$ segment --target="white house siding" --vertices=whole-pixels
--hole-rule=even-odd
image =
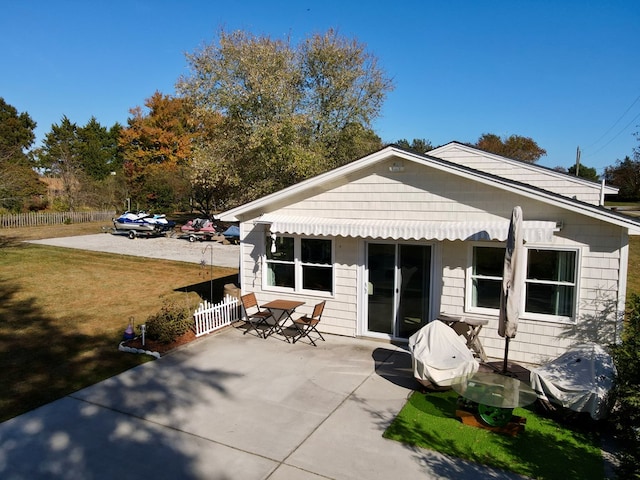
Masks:
[[[582,180],[572,178],[572,177],[520,162],[466,148],[455,144],[451,144],[426,153],[432,156],[471,168],[527,184],[588,203],[599,206],[601,193],[599,184],[589,184]]]
[[[613,341],[618,318],[619,304],[618,292],[621,287],[618,283],[620,261],[619,247],[626,242],[626,237],[621,235],[621,229],[583,216],[576,215],[564,220],[564,226],[551,243],[537,246],[574,247],[579,248],[579,282],[578,317],[575,325],[527,319],[525,315],[520,319],[517,336],[510,343],[509,358],[515,361],[539,363],[558,356],[569,346],[579,341],[595,341],[606,343]],[[441,311],[452,314],[480,316],[489,320],[489,324],[483,328],[481,335],[483,345],[489,357],[500,358],[504,355],[505,340],[497,334],[498,322],[497,314],[492,316],[474,314],[465,311],[463,290],[466,285],[467,267],[470,261],[472,243],[467,242],[443,242],[443,293],[441,299]],[[523,212],[526,220],[527,205],[523,205]]]
[[[241,225],[244,238],[241,250],[241,288],[243,293],[254,292],[260,304],[279,298],[293,299],[298,298],[306,303],[296,310],[296,314],[310,314],[315,304],[323,300],[327,301],[323,315],[321,331],[346,336],[355,336],[355,329],[357,318],[357,284],[356,280],[357,270],[357,239],[351,238],[340,238],[334,239],[334,255],[335,263],[334,267],[335,289],[334,295],[330,298],[302,293],[262,290],[262,259],[264,254],[266,230],[264,225],[254,225],[252,221],[247,221]]]
[[[522,207],[525,220],[550,220],[562,222],[563,227],[548,246],[580,247],[579,313],[576,329],[580,332],[589,324],[600,323],[607,306],[614,305],[608,319],[615,320],[615,304],[618,300],[618,269],[620,264],[619,251],[626,241],[621,228],[486,185],[409,162],[402,173],[388,172],[392,159],[356,176],[344,179],[344,183],[320,194],[294,202],[276,212],[283,214],[338,218],[444,221],[491,221],[508,219],[515,204]],[[335,271],[335,293],[327,302],[321,330],[331,333],[352,336],[357,334],[358,270],[363,261],[363,239],[338,237],[334,239]],[[529,320],[523,317],[520,322],[517,337],[511,342],[509,358],[516,361],[537,363],[558,356],[569,345],[582,338],[571,333],[573,326],[559,323]],[[465,295],[467,268],[470,261],[470,241],[444,241],[440,253],[441,277],[437,271],[432,280],[441,283],[436,291],[441,291],[440,298],[435,299],[436,309],[453,314],[465,314]],[[255,291],[261,303],[278,297],[295,298],[300,294],[262,291],[261,257],[264,253],[264,225],[253,225],[252,219],[243,218],[242,231],[246,235],[242,253],[242,290]],[[497,316],[488,316],[489,323],[482,331],[482,341],[489,356],[500,359],[503,355],[504,339],[497,335]],[[306,304],[299,311],[307,314],[316,302],[325,298],[301,295]]]
[[[349,183],[288,206],[277,212],[283,214],[324,217],[381,220],[467,221],[492,221],[508,219],[517,196],[433,169],[410,163],[405,166],[405,171],[401,173],[391,173],[388,169],[392,162],[384,162],[358,178],[351,178]],[[547,220],[549,219],[530,216],[527,220]]]

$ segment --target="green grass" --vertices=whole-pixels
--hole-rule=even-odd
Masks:
[[[539,415],[528,409],[516,408],[514,414],[526,418],[526,429],[514,437],[463,424],[455,415],[457,395],[454,391],[438,393],[413,393],[406,404],[382,436],[403,443],[437,451],[447,455],[521,474],[532,478],[549,480],[558,479],[603,479],[604,471],[598,434],[579,429],[575,424],[570,428],[562,425],[553,420]]]
[[[627,298],[629,298],[633,293],[640,294],[640,236],[630,236],[629,241],[628,277],[627,278]]]
[[[201,265],[19,243],[22,238],[47,237],[60,229],[60,235],[87,231],[88,226],[66,228],[32,228],[25,232],[14,230],[0,232],[0,376],[0,422],[8,419],[147,361],[151,357],[120,352],[118,346],[130,318],[138,325],[160,309],[162,298],[174,298],[192,308],[210,292],[210,272],[202,270]],[[213,277],[214,295],[237,276],[237,270],[215,267]]]

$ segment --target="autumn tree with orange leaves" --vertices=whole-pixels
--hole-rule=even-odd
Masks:
[[[130,198],[144,209],[155,209],[180,208],[188,201],[189,195],[188,165],[192,156],[197,130],[188,102],[184,99],[161,94],[157,91],[145,101],[145,110],[139,106],[131,109],[127,127],[121,131],[119,143],[124,159],[124,170],[129,190]]]

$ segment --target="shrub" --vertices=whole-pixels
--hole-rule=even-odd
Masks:
[[[630,297],[627,305],[627,309],[621,344],[617,345],[613,350],[613,355],[616,365],[617,373],[615,393],[616,397],[616,404],[611,419],[621,444],[619,472],[620,478],[639,479],[640,475],[640,296],[635,294]]]
[[[170,343],[174,341],[179,337],[187,332],[193,323],[192,313],[190,309],[183,305],[179,305],[175,300],[165,300],[159,312],[148,317],[146,321],[146,334],[148,338],[163,343]]]

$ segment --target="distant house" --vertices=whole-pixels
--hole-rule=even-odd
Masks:
[[[64,186],[62,178],[52,177],[41,177],[40,180],[47,185],[47,196],[50,201],[52,201],[55,199],[64,195]]]
[[[349,164],[218,215],[224,222],[239,222],[241,243],[240,276],[242,292],[254,291],[261,303],[278,297],[305,300],[304,314],[318,301],[327,300],[321,330],[332,334],[402,340],[442,313],[481,317],[489,321],[480,336],[489,357],[502,357],[505,342],[497,333],[499,294],[505,243],[511,211],[516,204],[523,208],[527,270],[520,284],[524,290],[518,333],[510,347],[509,359],[536,364],[559,355],[574,343],[590,339],[605,343],[616,337],[625,302],[629,234],[640,234],[640,223],[601,206],[604,195],[617,190],[541,167],[501,157],[453,142],[422,156],[391,146]]]

